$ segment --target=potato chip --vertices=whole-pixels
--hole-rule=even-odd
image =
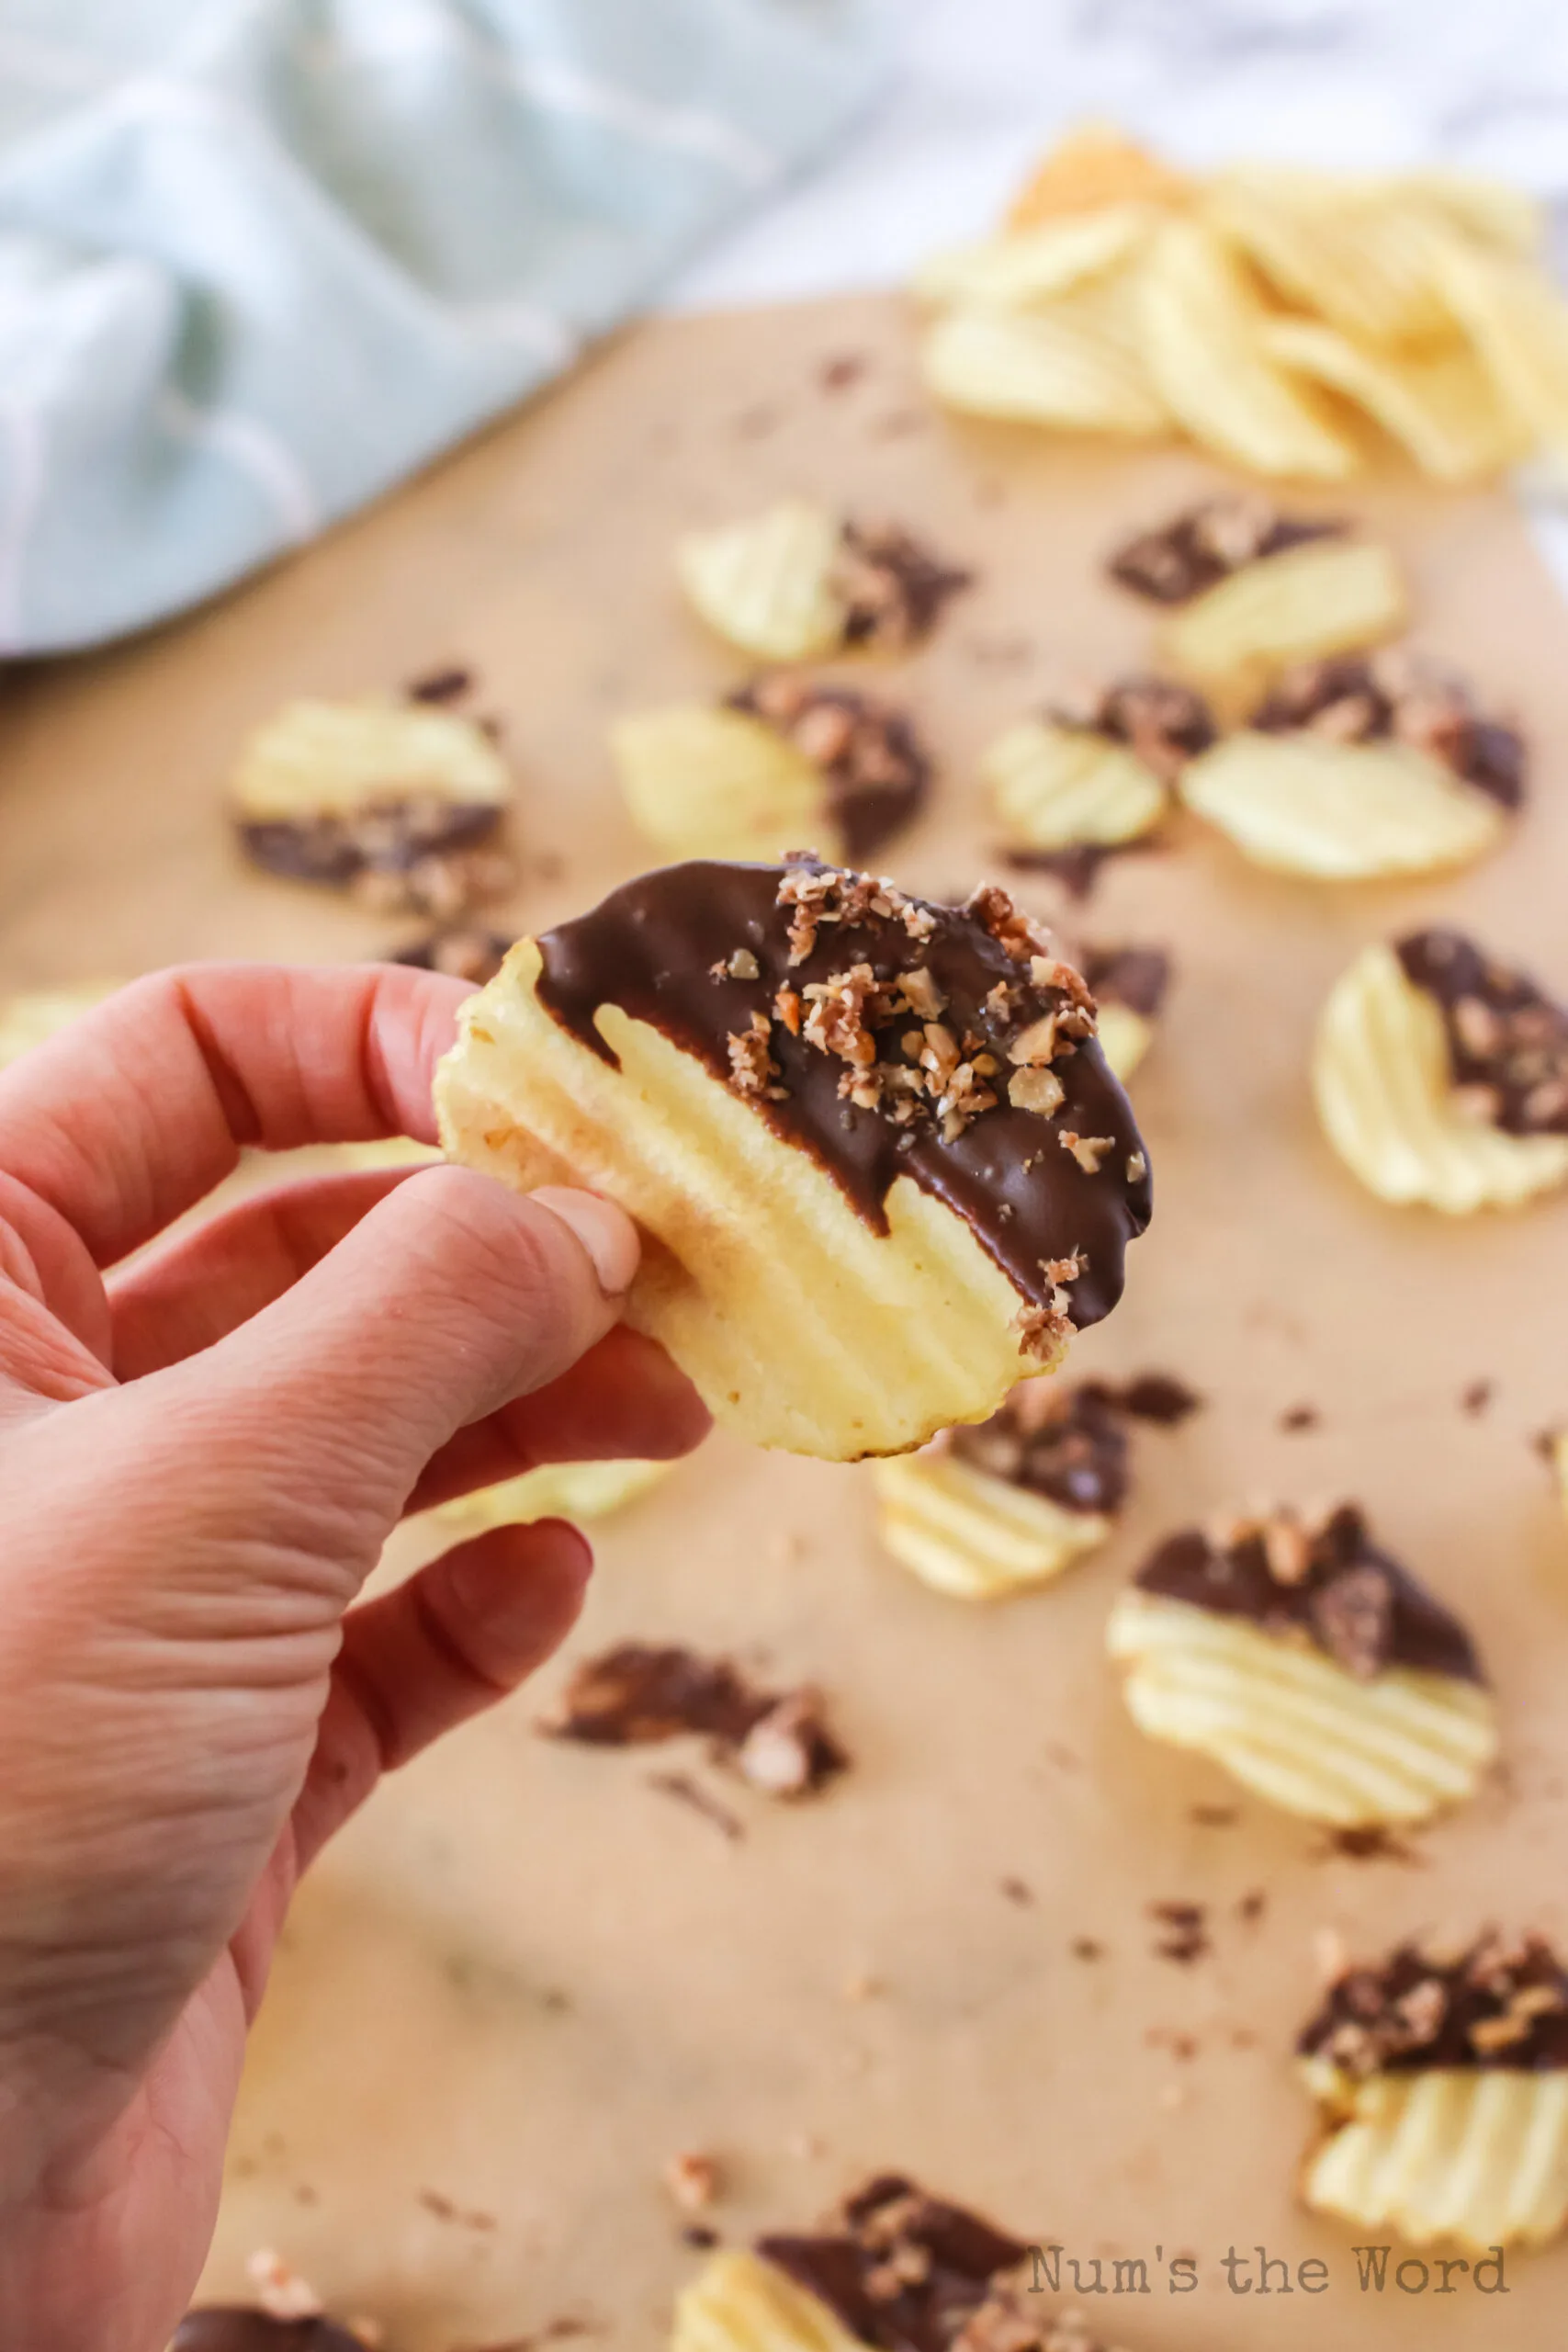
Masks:
[[[1319,1117],[1331,1144],[1351,1171],[1379,1198],[1399,1204],[1420,1203],[1451,1215],[1514,1205],[1568,1181],[1568,1137],[1554,1135],[1516,1136],[1464,1114],[1455,1095],[1442,1014],[1431,995],[1410,981],[1392,948],[1378,943],[1366,948],[1333,988],[1320,1016],[1311,1078]]]
[[[1549,216],[1541,201],[1516,184],[1447,167],[1427,166],[1403,174],[1395,181],[1372,183],[1385,199],[1394,194],[1452,224],[1478,242],[1521,255],[1539,255],[1545,246]]]
[[[1155,1037],[1155,1023],[1148,1017],[1126,1005],[1102,1000],[1100,1003],[1097,1020],[1097,1035],[1107,1062],[1116,1077],[1125,1084],[1144,1060]]]
[[[1433,238],[1434,268],[1443,293],[1508,410],[1559,468],[1568,464],[1568,307],[1554,283],[1529,263],[1481,251],[1460,235]]]
[[[747,2250],[727,2250],[712,2255],[698,2276],[678,2297],[670,2352],[866,2352],[861,2341],[848,2333],[828,2307],[773,2265]]]
[[[798,661],[833,650],[841,640],[846,612],[831,579],[841,537],[840,520],[826,508],[800,499],[784,500],[754,517],[715,530],[689,535],[677,544],[675,561],[680,581],[694,609],[716,634],[746,651],[769,661]]]
[[[671,1463],[637,1460],[611,1460],[544,1464],[436,1507],[431,1516],[440,1522],[468,1533],[478,1533],[493,1527],[559,1518],[577,1522],[608,1517],[637,1499],[666,1477],[674,1465]]]
[[[1042,1494],[975,1468],[940,1448],[873,1464],[881,1541],[892,1556],[937,1590],[967,1600],[990,1600],[1052,1580],[1076,1559],[1105,1543],[1113,1524],[1104,1514],[1066,1510]]]
[[[1265,315],[1220,236],[1199,221],[1175,218],[1158,227],[1140,271],[1146,363],[1159,400],[1193,438],[1230,460],[1266,474],[1344,481],[1360,469],[1359,453],[1263,352],[1258,329]]]
[[[51,1037],[113,993],[119,983],[106,981],[26,991],[0,998],[0,1069]]]
[[[1080,288],[1041,311],[1019,311],[973,306],[955,309],[932,323],[921,345],[920,366],[925,385],[940,402],[965,413],[1137,438],[1156,437],[1168,430],[1169,421],[1139,347],[1138,327],[1128,288],[1116,278]]]
[[[1470,350],[1459,345],[1416,357],[1393,357],[1371,352],[1332,328],[1304,320],[1282,319],[1268,322],[1262,331],[1265,349],[1282,365],[1359,403],[1432,479],[1459,485],[1483,480],[1522,454],[1527,442],[1516,420],[1501,403],[1488,376]]]
[[[1404,581],[1393,553],[1379,543],[1334,537],[1311,540],[1244,565],[1170,612],[1160,627],[1161,659],[1214,691],[1225,690],[1232,699],[1255,693],[1273,671],[1290,662],[1377,643],[1404,627],[1407,607]]]
[[[1046,719],[1031,719],[1012,727],[986,752],[980,763],[980,776],[992,792],[996,812],[1009,845],[1045,851],[1084,843],[1115,844],[1146,834],[1167,811],[1169,797],[1162,781],[1126,747],[1092,729],[1065,727]]]
[[[428,704],[381,696],[352,701],[300,700],[286,707],[254,732],[243,748],[233,775],[232,790],[238,814],[250,826],[281,825],[357,819],[370,807],[411,800],[500,810],[510,801],[513,786],[506,764],[489,736],[475,722]]]
[[[809,842],[833,856],[840,848],[838,828],[829,816],[829,792],[822,768],[772,726],[747,713],[700,704],[672,706],[626,718],[611,729],[610,745],[629,811],[640,832],[666,853],[768,860]]]
[[[1108,1311],[1118,1292],[1124,1245],[1146,1216],[1148,1170],[1126,1102],[1087,1037],[1056,1076],[1036,1060],[1063,1026],[1083,1038],[1082,980],[1045,954],[1023,961],[991,925],[1021,923],[1004,894],[988,889],[973,910],[945,910],[808,862],[782,870],[701,864],[641,878],[545,942],[520,941],[496,979],[462,1009],[458,1044],[441,1065],[434,1091],[447,1153],[522,1189],[570,1181],[604,1192],[638,1218],[648,1240],[626,1319],[667,1345],[717,1416],[754,1442],[837,1460],[906,1451],[955,1422],[984,1419],[1020,1380],[1059,1362],[1071,1329]],[[985,1182],[937,1192],[952,1149],[975,1119],[990,1117],[993,1143]],[[864,1012],[854,968],[872,956],[909,976],[909,1006]],[[1039,1165],[1025,1209],[1004,1223],[992,1192],[1024,1156]],[[1009,1046],[987,1006],[1002,974],[1025,1027]],[[943,1020],[910,1018],[934,985],[919,958],[942,943]],[[987,1059],[1006,1097],[987,1087],[957,1044],[970,1031],[998,1038]],[[874,1069],[859,1056],[862,1030],[880,1057]],[[814,944],[795,963],[804,923]]]
[[[1014,199],[1008,216],[1009,228],[1019,231],[1061,216],[1133,202],[1171,208],[1187,202],[1195,184],[1109,124],[1090,121],[1066,135],[1042,163]]]
[[[1076,214],[932,257],[919,271],[911,288],[918,299],[932,304],[1024,310],[1045,303],[1123,262],[1146,240],[1152,217],[1146,206],[1122,205]]]
[[[1383,348],[1421,345],[1451,337],[1451,320],[1432,276],[1429,242],[1432,215],[1399,193],[1398,183],[1368,197],[1355,182],[1337,175],[1253,167],[1221,174],[1204,196],[1203,215],[1241,250],[1280,295],[1360,344]]]
[[[1472,1795],[1498,1747],[1495,1704],[1487,1690],[1453,1677],[1394,1666],[1360,1680],[1315,1647],[1269,1634],[1249,1621],[1133,1589],[1118,1598],[1107,1630],[1110,1655],[1128,1670],[1123,1694],[1134,1720],[1150,1737],[1208,1756],[1267,1801],[1310,1819],[1338,1826],[1417,1822]]]
[[[1320,2058],[1303,2063],[1306,2083],[1326,2108],[1326,2135],[1308,2157],[1301,2181],[1303,2201],[1314,2211],[1336,2214],[1367,2229],[1389,2229],[1416,2246],[1445,2239],[1483,2254],[1512,2245],[1539,2245],[1559,2234],[1568,2216],[1568,2071],[1450,2066],[1384,2072],[1356,2080]]]
[[[1472,862],[1497,845],[1506,828],[1506,814],[1496,800],[1410,745],[1396,742],[1341,743],[1311,735],[1244,730],[1227,738],[1186,767],[1179,789],[1190,808],[1224,832],[1251,862],[1272,870],[1325,880],[1356,880],[1434,872]]]

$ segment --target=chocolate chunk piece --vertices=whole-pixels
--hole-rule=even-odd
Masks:
[[[1325,2056],[1353,2076],[1434,2068],[1501,2068],[1537,2072],[1568,2067],[1568,1974],[1545,1939],[1536,1934],[1511,1939],[1491,1931],[1460,1955],[1433,1956],[1413,1942],[1402,1943],[1376,1966],[1356,1967],[1339,1976],[1297,2042],[1302,2056]]]
[[[1170,982],[1170,957],[1164,950],[1126,946],[1118,948],[1085,947],[1077,958],[1096,1001],[1119,1004],[1150,1021],[1158,1015]]]
[[[1168,606],[1186,603],[1245,565],[1311,541],[1345,536],[1348,526],[1342,521],[1285,516],[1258,496],[1237,493],[1212,498],[1183,511],[1163,526],[1133,537],[1114,552],[1107,562],[1109,576],[1134,594]]]
[[[1105,1398],[1121,1413],[1161,1426],[1174,1427],[1202,1408],[1203,1398],[1180,1379],[1168,1374],[1148,1373],[1136,1375],[1120,1386],[1094,1384]]]
[[[851,2335],[877,2352],[956,2352],[964,2331],[989,2299],[993,2285],[1025,2261],[1030,2246],[963,2209],[927,2195],[904,2177],[878,2176],[846,2201],[832,2226],[818,2235],[767,2235],[757,2241],[757,2252],[826,2304]]]
[[[508,934],[482,928],[458,927],[433,932],[392,953],[389,960],[407,967],[434,971],[471,982],[476,988],[484,986],[497,973],[513,942]]]
[[[851,688],[818,684],[793,671],[767,673],[726,697],[728,707],[767,722],[823,771],[829,788],[829,809],[851,857],[865,855],[915,816],[926,798],[931,776],[931,763],[908,720],[901,714]]]
[[[1133,675],[1077,696],[1061,696],[1047,708],[1046,718],[1060,726],[1100,734],[1107,740],[1126,746],[1151,772],[1167,783],[1174,783],[1187,762],[1211,747],[1217,736],[1210,707],[1201,696],[1186,686],[1153,676]]]
[[[624,1747],[657,1744],[686,1733],[702,1735],[755,1786],[779,1797],[815,1792],[848,1766],[849,1758],[827,1727],[818,1695],[807,1687],[781,1694],[757,1690],[729,1660],[707,1658],[676,1645],[660,1646],[627,1642],[580,1665],[538,1724],[547,1735],[595,1746]]]
[[[465,699],[476,684],[473,673],[463,666],[453,664],[437,668],[410,682],[405,690],[409,700],[435,705],[443,705]]]
[[[1217,1536],[1194,1529],[1177,1534],[1158,1547],[1135,1577],[1137,1588],[1225,1615],[1246,1618],[1273,1635],[1305,1637],[1356,1678],[1368,1680],[1392,1666],[1404,1666],[1483,1686],[1486,1679],[1470,1635],[1462,1624],[1394,1560],[1373,1545],[1360,1510],[1348,1503],[1310,1527],[1288,1513],[1240,1522]]]
[[[193,2311],[186,2315],[176,2331],[169,2352],[370,2352],[363,2339],[326,2317],[276,2319],[255,2308],[215,2306]]]
[[[1479,714],[1468,689],[1454,674],[1397,649],[1367,655],[1344,655],[1299,664],[1285,673],[1249,717],[1248,725],[1261,732],[1304,732],[1338,743],[1359,744],[1396,741],[1421,752],[1511,811],[1522,806],[1525,790],[1525,746],[1518,732]]]
[[[886,1194],[901,1173],[962,1217],[1021,1295],[1021,1340],[1048,1361],[1068,1330],[1101,1319],[1121,1295],[1125,1244],[1149,1221],[1148,1164],[1129,1104],[1094,1042],[1092,1001],[1080,976],[994,885],[957,910],[908,898],[890,883],[801,857],[781,868],[694,861],[639,878],[582,918],[542,937],[539,1001],[590,1051],[615,1061],[592,1017],[607,1002],[652,1025],[745,1096],[780,1138],[815,1158],[873,1232],[886,1234]]]
[[[973,573],[943,562],[906,530],[895,525],[844,522],[840,548],[830,582],[845,609],[843,640],[846,646],[866,646],[887,650],[905,650],[931,633],[949,600],[971,584]]]
[[[1114,1513],[1125,1500],[1129,1486],[1128,1442],[1122,1421],[1108,1392],[1092,1383],[1067,1389],[1053,1381],[1028,1381],[1017,1387],[996,1414],[979,1425],[957,1427],[947,1433],[945,1443],[955,1458],[986,1475],[1041,1495],[1065,1510],[1086,1514]]]
[[[1504,1131],[1517,1136],[1568,1133],[1568,1010],[1548,998],[1527,974],[1494,960],[1461,933],[1434,928],[1411,934],[1394,944],[1405,978],[1435,1001],[1442,1013],[1452,1080],[1469,1110]]]

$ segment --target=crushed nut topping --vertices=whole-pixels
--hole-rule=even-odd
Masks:
[[[1114,1148],[1114,1137],[1084,1137],[1070,1130],[1058,1131],[1057,1143],[1070,1154],[1081,1170],[1088,1175],[1098,1175],[1103,1156]]]
[[[1106,566],[1111,578],[1136,594],[1164,605],[1183,604],[1244,566],[1309,541],[1344,536],[1348,526],[1343,522],[1283,515],[1255,493],[1222,494],[1189,508],[1156,529],[1136,536],[1114,552]]]
[[[1047,717],[1057,725],[1099,735],[1127,747],[1161,782],[1175,783],[1187,762],[1210,747],[1217,734],[1212,714],[1202,697],[1184,685],[1149,676],[1135,676],[1075,695],[1060,695],[1048,708]]]
[[[719,2167],[712,2156],[693,2151],[675,2154],[664,2167],[664,2183],[675,2203],[685,2212],[694,2214],[704,2212],[715,2202],[719,2191]]]
[[[903,2177],[879,2176],[848,2199],[821,2233],[810,2235],[768,2235],[758,2241],[758,2254],[819,2299],[857,2342],[890,2352],[956,2352],[964,2330],[1027,2259],[1029,2247],[966,2211],[927,2195]],[[1023,2352],[1035,2352],[1036,2337],[1028,2339]]]
[[[731,1072],[731,1081],[739,1093],[776,1097],[781,1091],[772,1082],[779,1077],[779,1067],[769,1051],[770,1025],[766,1015],[760,1012],[753,1014],[748,1031],[729,1034],[727,1041]]]
[[[1369,1680],[1399,1664],[1478,1684],[1485,1678],[1464,1626],[1393,1560],[1374,1546],[1359,1509],[1345,1503],[1317,1521],[1304,1521],[1288,1510],[1235,1520],[1206,1532],[1191,1529],[1166,1541],[1136,1577],[1139,1589],[1191,1603],[1218,1614],[1240,1616],[1280,1638],[1307,1639],[1359,1680]]]
[[[1394,648],[1366,656],[1346,655],[1300,664],[1285,673],[1249,718],[1248,725],[1261,732],[1306,733],[1343,745],[1396,741],[1422,752],[1512,811],[1522,806],[1525,787],[1525,745],[1517,730],[1481,714],[1467,688],[1453,673]]]
[[[1514,1135],[1568,1133],[1568,1010],[1549,999],[1526,974],[1495,961],[1458,932],[1434,929],[1398,941],[1394,948],[1407,979],[1435,1000],[1443,1017],[1453,1084],[1471,1116]]]
[[[829,807],[852,856],[867,854],[913,816],[926,796],[932,773],[930,759],[907,718],[855,690],[817,684],[791,670],[766,673],[726,697],[728,706],[771,726],[823,772],[829,789]]]
[[[844,522],[840,549],[829,576],[829,584],[845,609],[843,643],[892,651],[905,651],[931,633],[947,603],[973,582],[973,573],[943,562],[906,530],[893,524]]]
[[[1379,1965],[1350,1968],[1336,1976],[1322,2007],[1299,2038],[1303,2055],[1325,2057],[1355,2078],[1385,2071],[1500,2066],[1538,2072],[1568,2067],[1568,1976],[1546,1939],[1533,1935],[1511,1940],[1492,1930],[1458,1954],[1402,1942]]]
[[[599,1746],[626,1747],[659,1743],[688,1732],[708,1737],[716,1759],[731,1764],[757,1789],[787,1798],[814,1792],[848,1767],[849,1758],[827,1726],[820,1695],[809,1686],[778,1694],[755,1689],[729,1660],[706,1658],[681,1647],[624,1643],[579,1665],[537,1724],[547,1736]]]

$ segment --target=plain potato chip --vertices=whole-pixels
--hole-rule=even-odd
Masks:
[[[1273,671],[1293,662],[1372,645],[1398,632],[1407,620],[1407,598],[1402,573],[1392,552],[1378,542],[1334,537],[1308,541],[1242,566],[1170,613],[1161,624],[1161,659],[1216,691],[1228,689],[1231,698],[1253,695]]]
[[[1568,1181],[1568,1137],[1552,1135],[1517,1136],[1463,1115],[1455,1098],[1444,1022],[1437,1001],[1407,978],[1394,951],[1380,943],[1367,947],[1335,985],[1319,1017],[1311,1077],[1318,1114],[1327,1137],[1347,1166],[1376,1196],[1396,1204],[1423,1204],[1453,1216],[1490,1207],[1511,1207]]]
[[[1461,235],[1434,236],[1434,267],[1443,292],[1509,412],[1560,467],[1568,466],[1568,308],[1556,286],[1537,267],[1511,257],[1482,252]]]
[[[1047,720],[1025,720],[1008,730],[981,757],[980,775],[992,793],[995,810],[1008,844],[1021,849],[1053,850],[1086,843],[1114,845],[1150,831],[1167,811],[1169,797],[1162,781],[1126,747],[1093,730],[1070,728]]]
[[[1146,238],[1152,216],[1145,206],[1122,205],[1058,219],[933,257],[921,267],[911,287],[918,299],[935,304],[1022,309],[1047,302],[1127,259]]]
[[[436,1507],[431,1516],[442,1523],[474,1534],[500,1525],[528,1523],[558,1517],[575,1522],[608,1517],[641,1497],[669,1475],[674,1464],[642,1460],[610,1460],[544,1464]]]
[[[1371,352],[1331,327],[1303,320],[1282,319],[1268,322],[1262,331],[1265,348],[1282,364],[1357,403],[1405,448],[1417,466],[1434,480],[1461,485],[1485,479],[1525,451],[1528,442],[1516,418],[1502,405],[1490,377],[1466,345],[1452,345],[1425,356],[1399,357]]]
[[[1178,786],[1189,808],[1224,831],[1251,862],[1273,870],[1324,880],[1357,880],[1435,872],[1473,862],[1497,845],[1507,826],[1500,803],[1426,754],[1400,742],[1344,744],[1309,734],[1242,730],[1222,741],[1185,767]]]
[[[693,608],[717,635],[742,650],[770,661],[800,661],[835,650],[842,639],[846,610],[833,585],[833,571],[842,535],[840,519],[825,508],[803,500],[784,500],[759,515],[711,531],[687,535],[674,551],[677,574]]]
[[[1360,469],[1359,453],[1265,354],[1258,333],[1264,313],[1227,247],[1214,231],[1195,220],[1173,218],[1157,228],[1139,271],[1145,328],[1145,353],[1158,397],[1192,437],[1228,459],[1268,475],[1345,481]]]
[[[821,768],[770,725],[748,714],[703,704],[674,705],[624,718],[611,729],[610,747],[632,820],[649,841],[674,856],[696,854],[767,861],[809,842],[831,858],[838,849],[838,829],[829,817],[829,787]]]
[[[1155,1036],[1155,1023],[1148,1016],[1114,1001],[1100,1001],[1096,1032],[1103,1054],[1114,1075],[1125,1085],[1145,1057]]]
[[[938,401],[965,413],[1137,438],[1156,437],[1168,430],[1169,422],[1139,348],[1137,322],[1129,290],[1117,277],[1082,288],[1041,311],[1016,311],[975,306],[960,308],[938,319],[926,332],[919,356],[923,381]]]
[[[1390,2229],[1417,2246],[1443,2239],[1483,2252],[1513,2245],[1538,2245],[1558,2235],[1568,2215],[1568,2070],[1527,2071],[1497,2066],[1390,2071],[1356,2080],[1320,2057],[1303,2062],[1306,2083],[1325,2107],[1326,2135],[1309,2155],[1301,2181],[1303,2201],[1314,2211],[1336,2214],[1369,2229]]]
[[[17,1058],[22,1054],[45,1042],[115,992],[118,982],[106,981],[18,992],[0,999],[0,1069]]]
[[[770,2263],[745,2250],[725,2250],[712,2255],[698,2276],[678,2297],[670,2352],[866,2352],[861,2340],[850,2335],[826,2305]]]
[[[1107,1628],[1109,1655],[1127,1670],[1123,1695],[1135,1722],[1150,1737],[1209,1757],[1267,1801],[1312,1820],[1344,1827],[1418,1822],[1472,1795],[1497,1747],[1495,1711],[1490,1693],[1459,1679],[1395,1666],[1363,1682],[1314,1647],[1274,1635],[1240,1618],[1135,1589],[1119,1596]]]
[[[1203,213],[1252,262],[1280,296],[1361,343],[1381,347],[1423,345],[1451,335],[1451,319],[1432,275],[1429,236],[1433,215],[1393,188],[1364,196],[1356,185],[1335,175],[1250,167],[1225,172],[1211,184],[1204,199]]]
[[[966,1600],[991,1600],[1051,1580],[1078,1557],[1105,1543],[1112,1530],[1105,1515],[1067,1511],[1044,1496],[968,1465],[940,1446],[872,1464],[877,1498],[879,1536],[891,1555],[935,1589]]]
[[[1022,229],[1056,217],[1134,201],[1170,208],[1186,203],[1195,184],[1110,124],[1090,121],[1067,133],[1047,155],[1014,199],[1008,216],[1010,229]]]
[[[243,747],[231,786],[238,813],[248,824],[264,825],[359,817],[368,805],[415,799],[476,808],[507,806],[513,789],[505,762],[480,726],[457,714],[416,701],[368,697],[351,701],[300,700],[287,706],[256,730]]]

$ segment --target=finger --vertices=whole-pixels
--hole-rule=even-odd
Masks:
[[[506,1696],[555,1651],[577,1618],[592,1564],[588,1545],[575,1528],[548,1520],[525,1527],[498,1528],[446,1553],[400,1587],[348,1614],[313,1758],[293,1815],[295,1860],[301,1871],[388,1770],[397,1768],[444,1733]]]
[[[216,963],[178,967],[136,982],[0,1074],[0,1164],[77,1229],[98,1266],[113,1264],[202,1197],[235,1165],[243,1144],[277,1150],[311,1142],[360,1140],[400,1134],[434,1140],[431,1086],[435,1062],[453,1040],[457,1010],[471,992],[461,981],[404,967],[291,967]]]
[[[421,1510],[547,1464],[617,1459],[672,1460],[693,1450],[708,1432],[712,1419],[694,1388],[655,1341],[617,1325],[576,1364],[548,1386],[457,1432],[434,1456],[409,1498],[408,1510]]]
[[[330,1173],[268,1190],[166,1240],[113,1277],[107,1287],[113,1321],[113,1367],[121,1381],[141,1378],[212,1345],[280,1297],[344,1239],[371,1208],[414,1170],[411,1167]]]
[[[590,1194],[549,1188],[527,1199],[473,1171],[444,1166],[412,1171],[296,1284],[212,1348],[118,1394],[156,1459],[177,1448],[183,1498],[215,1488],[228,1516],[251,1514],[273,1557],[328,1563],[339,1603],[362,1576],[433,1454],[464,1426],[554,1382],[611,1328],[637,1259],[636,1230],[619,1210]]]

